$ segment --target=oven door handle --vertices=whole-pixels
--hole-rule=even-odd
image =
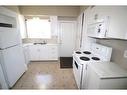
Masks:
[[[78,69],[78,64],[75,62],[77,61],[74,62],[77,69]]]

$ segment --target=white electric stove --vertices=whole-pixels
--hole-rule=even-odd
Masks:
[[[92,43],[91,46],[90,50],[89,51],[85,50],[87,51],[74,51],[73,56],[73,69],[74,75],[78,88],[81,89],[85,88],[85,79],[87,67],[88,64],[91,63],[103,62],[108,61],[106,62],[110,61],[112,50],[112,48],[110,47],[104,46],[96,43]]]

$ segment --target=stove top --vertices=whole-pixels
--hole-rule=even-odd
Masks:
[[[91,59],[87,57],[80,57],[81,60],[85,61],[89,61]]]
[[[87,51],[82,52],[85,54],[91,54],[91,52]]]
[[[81,52],[79,51],[74,52],[77,54],[81,54]]]
[[[101,59],[97,57],[92,57],[93,60],[97,60],[97,61]]]
[[[93,55],[92,52],[85,50],[87,51],[75,51],[75,54],[77,55],[74,55],[76,59],[76,60],[81,60],[81,62],[92,62],[101,61],[101,58],[98,56]],[[77,57],[78,58],[76,58],[76,57]]]

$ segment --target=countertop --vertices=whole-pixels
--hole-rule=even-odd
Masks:
[[[127,70],[126,70],[122,68],[118,65],[112,62],[101,62],[103,63],[99,63],[89,64],[89,65],[96,73],[100,78],[104,79],[109,78],[107,79],[112,78],[127,78]]]
[[[23,43],[23,45],[22,43],[23,47],[30,46],[30,45],[34,45],[34,43]],[[58,44],[46,43],[48,44],[44,44],[41,46],[46,45],[58,45]],[[35,44],[38,45],[42,45],[40,44]]]

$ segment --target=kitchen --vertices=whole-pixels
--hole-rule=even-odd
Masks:
[[[7,89],[70,89],[127,89],[127,63],[127,53],[126,49],[127,45],[126,20],[127,11],[126,13],[127,6],[2,6],[0,9],[0,17],[1,21],[0,26],[1,26],[0,37],[0,44],[1,52],[0,57],[2,61],[0,61],[0,70],[1,74],[0,81],[0,88]],[[15,48],[14,50],[8,52],[4,52],[8,49],[7,45],[13,48],[14,47],[10,45],[13,44]],[[18,42],[19,50],[15,50]],[[97,80],[96,85],[93,81]],[[12,32],[15,34],[10,34]],[[16,33],[13,32],[16,31]]]

